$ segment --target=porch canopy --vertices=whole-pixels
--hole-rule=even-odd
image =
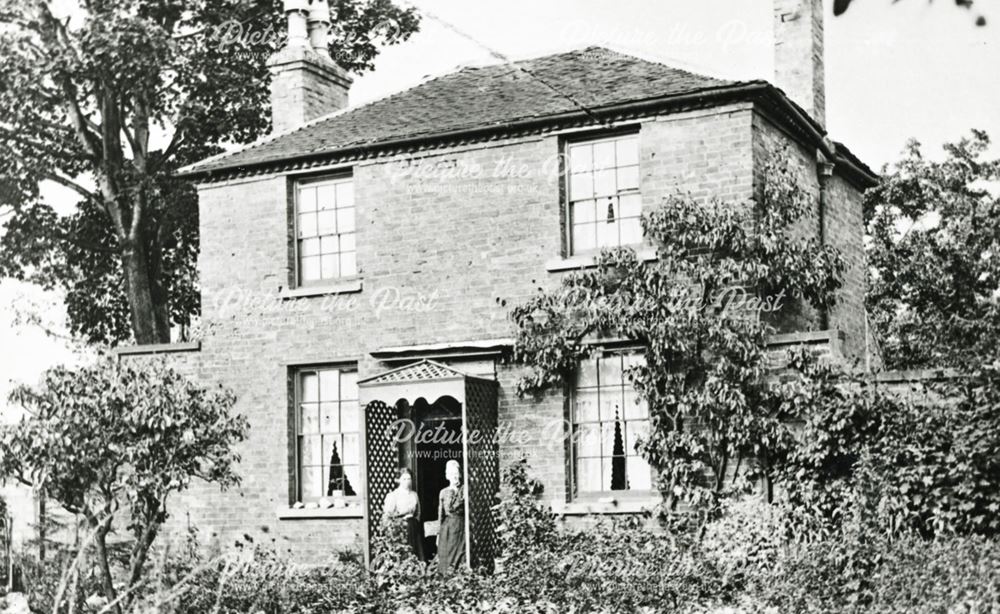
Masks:
[[[398,421],[407,417],[400,410],[422,402],[432,405],[445,398],[453,399],[461,407],[463,488],[466,504],[466,562],[471,566],[491,566],[496,552],[496,542],[491,509],[499,491],[499,476],[497,432],[497,381],[472,375],[436,361],[425,359],[358,381],[360,404],[364,409],[362,440],[365,457],[363,466],[366,489],[365,516],[365,552],[367,562],[371,561],[371,545],[379,533],[385,497],[395,488],[400,451],[408,442],[397,439]]]

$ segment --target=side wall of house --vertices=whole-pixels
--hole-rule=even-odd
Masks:
[[[789,301],[774,323],[780,333],[828,329],[839,329],[845,333],[844,354],[848,360],[860,362],[864,360],[867,345],[866,338],[864,300],[866,279],[864,266],[862,200],[861,191],[845,179],[835,166],[832,175],[823,179],[815,149],[804,146],[779,127],[764,113],[754,113],[753,142],[756,194],[760,194],[766,181],[766,165],[772,160],[788,165],[811,200],[811,208],[793,227],[794,235],[803,239],[818,238],[822,232],[824,242],[839,249],[847,267],[841,277],[842,287],[838,292],[835,305],[829,309],[825,326],[819,313],[807,305]],[[821,201],[821,189],[826,191]]]

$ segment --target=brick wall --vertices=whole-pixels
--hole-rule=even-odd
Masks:
[[[282,299],[292,277],[291,180],[283,176],[269,176],[200,186],[201,253],[199,262],[203,296],[203,342],[194,367],[203,379],[233,388],[238,396],[236,410],[249,417],[253,431],[242,450],[242,486],[225,494],[201,485],[171,505],[175,526],[196,525],[204,538],[226,543],[247,532],[307,559],[320,558],[336,547],[360,547],[361,519],[277,520],[276,509],[289,505],[289,378],[296,365],[357,361],[361,378],[389,367],[369,355],[379,348],[510,336],[509,307],[541,289],[554,287],[562,273],[548,271],[545,264],[563,255],[563,229],[559,182],[554,163],[560,151],[560,137],[544,134],[360,162],[353,167],[358,230],[358,259],[362,288],[358,293]],[[763,156],[786,137],[743,102],[719,108],[650,117],[641,124],[641,190],[646,208],[672,193],[687,192],[699,198],[747,199],[752,196]],[[538,400],[517,398],[514,391],[518,370],[500,367],[498,418],[514,429],[535,432],[566,417],[563,395],[555,391]],[[566,499],[568,458],[560,446],[530,442],[505,446],[500,455],[504,462],[527,456],[548,497]],[[815,183],[815,173],[808,173],[809,154],[800,148],[804,181]],[[817,225],[804,219],[802,232],[813,232]]]
[[[866,290],[865,259],[863,248],[864,233],[861,191],[844,179],[834,166],[833,174],[825,177],[822,167],[818,164],[816,151],[792,140],[765,115],[755,113],[753,127],[753,143],[756,189],[758,194],[765,180],[763,173],[765,164],[779,155],[786,146],[791,158],[784,162],[793,168],[801,186],[811,198],[812,206],[805,216],[793,225],[793,235],[804,239],[819,237],[822,230],[825,243],[837,247],[844,258],[846,267],[841,277],[842,287],[837,293],[835,305],[829,310],[824,324],[820,314],[807,305],[788,301],[784,309],[774,321],[778,333],[835,329],[843,331],[846,335],[843,348],[844,357],[853,362],[862,363],[869,345],[866,339],[864,298]],[[826,192],[821,199],[821,189]]]

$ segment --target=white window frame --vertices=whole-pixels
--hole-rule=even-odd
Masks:
[[[648,499],[656,493],[655,484],[656,475],[654,467],[650,466],[650,484],[648,489],[630,489],[616,490],[606,489],[580,492],[579,488],[578,475],[577,430],[576,402],[578,391],[574,373],[574,380],[568,384],[568,411],[569,441],[568,452],[570,457],[568,492],[572,501],[592,501],[609,498],[620,499]],[[641,355],[642,350],[634,347],[628,347],[596,352],[586,360],[591,361],[619,356]],[[628,447],[627,423],[639,421],[625,417],[623,408],[622,424],[624,429],[622,436],[624,438],[626,465],[626,476],[628,476],[628,459],[639,455]],[[623,372],[623,395],[638,394]],[[586,421],[587,424],[600,424],[600,414],[597,421]],[[645,419],[649,425],[647,432],[651,427],[651,421],[648,415]],[[600,390],[602,384],[598,378],[597,387],[593,390]],[[623,398],[623,405],[628,399]],[[599,458],[604,458],[603,452]]]
[[[354,182],[352,173],[343,173],[319,178],[295,180],[293,184],[293,235],[294,265],[294,288],[311,288],[335,285],[339,282],[359,278],[357,258],[357,203],[354,194]],[[352,209],[352,230],[344,233],[320,234],[318,220],[319,209],[317,204],[317,226],[316,233],[307,237],[300,237],[300,217],[303,213],[301,203],[301,193],[304,188],[332,187],[336,191],[336,186],[345,184],[351,185],[351,206],[331,209],[335,222],[335,228],[339,224],[337,211],[341,209]],[[336,276],[322,277],[322,247],[318,256],[305,256],[319,258],[321,270],[321,278],[309,280],[303,280],[303,265],[302,244],[305,239],[313,238],[319,240],[322,246],[323,239],[336,236],[337,250],[324,255],[337,257],[338,272]],[[343,254],[353,254],[353,271],[347,274],[342,273]],[[354,249],[343,250],[343,235],[349,235]]]
[[[568,139],[563,143],[564,163],[563,175],[564,207],[566,256],[594,255],[604,248],[640,246],[644,243],[640,226],[638,238],[633,242],[623,243],[621,239],[621,219],[637,220],[642,211],[641,182],[641,145],[640,130],[630,130],[625,132],[589,138],[580,138]],[[613,195],[603,195],[599,197],[592,193],[590,198],[579,198],[574,194],[573,165],[572,149],[582,146],[621,141],[634,138],[636,145],[636,158],[634,164],[619,165],[616,152],[616,159],[614,165],[604,170],[615,170],[615,189]],[[574,203],[594,201],[594,222],[583,222],[595,225],[594,246],[579,248],[574,239],[574,227],[577,225],[574,212]],[[596,235],[599,215],[606,203],[616,207],[617,215],[618,243],[611,245],[601,245]],[[618,182],[620,171],[634,168],[635,178],[635,186],[620,190]],[[631,209],[638,207],[637,213],[622,217],[621,202],[622,197],[629,199],[632,204]],[[591,165],[592,182],[596,175]]]
[[[320,436],[320,465],[312,464],[307,467],[320,469],[322,477],[329,466],[329,461],[326,457],[326,448],[323,444],[323,436],[339,436],[342,442],[344,434],[355,435],[358,448],[356,462],[345,462],[343,445],[338,449],[341,456],[341,467],[357,466],[356,483],[352,482],[354,495],[349,496],[345,495],[345,500],[354,501],[363,498],[365,488],[363,466],[365,459],[365,451],[361,448],[362,444],[361,430],[362,413],[356,385],[358,371],[356,365],[344,364],[326,364],[320,365],[298,367],[293,370],[294,384],[293,412],[295,431],[293,435],[294,461],[294,484],[295,502],[314,502],[327,495],[325,491],[328,481],[324,482],[324,490],[320,497],[304,497],[302,474],[303,470],[303,438],[307,436]],[[303,433],[302,416],[302,405],[305,404],[303,392],[303,375],[315,374],[319,382],[319,373],[325,371],[337,371],[339,382],[343,373],[353,373],[355,382],[355,399],[342,397],[342,388],[339,383],[337,401],[338,431],[324,431],[322,424],[322,395],[317,400],[317,431],[310,433]],[[344,429],[342,405],[351,402],[355,404],[356,423],[349,425],[353,430]]]

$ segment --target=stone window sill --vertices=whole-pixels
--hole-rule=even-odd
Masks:
[[[296,509],[285,507],[281,507],[276,510],[276,515],[279,520],[317,519],[340,518],[363,518],[363,512],[362,507],[358,504],[340,508],[306,508]]]
[[[353,277],[335,281],[331,283],[314,286],[307,286],[296,288],[290,288],[282,289],[279,294],[280,298],[285,299],[289,299],[337,294],[344,294],[358,292],[362,290],[362,277]]]
[[[554,272],[583,269],[595,267],[597,259],[599,254],[595,253],[584,254],[565,257],[558,257],[546,261],[545,267],[548,272]],[[650,246],[641,246],[635,249],[640,260],[647,261],[657,260],[657,253],[655,248]]]
[[[553,512],[557,515],[564,516],[598,514],[635,514],[650,510],[656,507],[662,500],[656,497],[616,500],[612,498],[593,500],[580,500],[571,502],[555,501],[552,505]]]

